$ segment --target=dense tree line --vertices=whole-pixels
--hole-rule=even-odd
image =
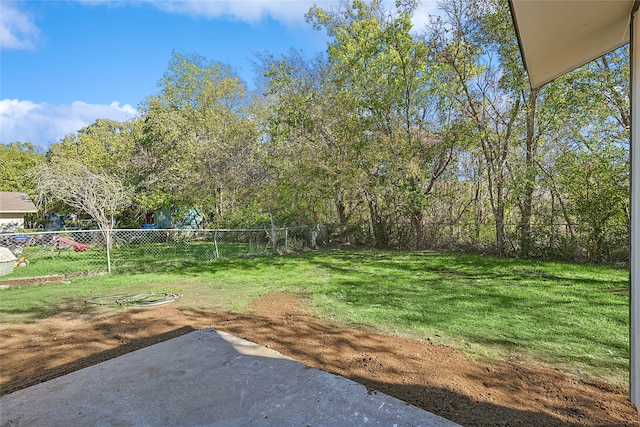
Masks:
[[[334,236],[340,240],[386,247],[432,248],[452,245],[511,255],[611,261],[626,261],[629,217],[629,148],[628,51],[623,47],[535,91],[529,87],[505,0],[447,0],[425,29],[411,26],[416,1],[406,0],[386,9],[380,0],[355,0],[331,11],[314,6],[306,16],[309,24],[331,36],[326,54],[311,58],[296,50],[278,57],[266,54],[256,57],[256,69],[261,77],[258,89],[250,94],[245,83],[227,65],[192,54],[174,53],[164,77],[158,82],[159,91],[143,100],[140,117],[121,123],[101,119],[52,145],[40,160],[27,142],[0,147],[9,179],[1,184],[7,189],[25,189],[25,181],[16,177],[16,166],[58,169],[77,167],[118,181],[130,199],[117,214],[121,220],[138,226],[145,212],[170,208],[196,208],[205,213],[209,226],[235,227],[265,225],[272,213],[280,224],[335,224]]]

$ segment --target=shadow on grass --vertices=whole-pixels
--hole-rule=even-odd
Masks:
[[[385,270],[396,271],[405,274],[419,274],[427,272],[438,274],[441,278],[471,280],[484,279],[536,282],[553,282],[567,285],[596,286],[606,285],[613,286],[619,291],[627,287],[628,277],[615,278],[610,275],[604,276],[597,274],[583,274],[585,270],[598,267],[594,266],[566,263],[541,262],[534,260],[502,258],[498,257],[445,252],[383,251],[363,250],[342,252],[334,251],[314,252],[307,257],[309,261],[325,268],[339,272],[345,272],[363,270],[381,271]],[[561,274],[556,273],[556,269],[561,269]]]
[[[245,256],[247,257],[228,259],[196,260],[164,260],[150,259],[145,262],[125,263],[114,262],[113,272],[117,274],[133,274],[164,273],[188,276],[195,276],[205,273],[209,273],[220,271],[240,270],[244,271],[252,269],[256,270],[268,266],[272,267],[279,264],[284,265],[279,256]]]

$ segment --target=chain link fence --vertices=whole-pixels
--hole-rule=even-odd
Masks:
[[[523,239],[522,229],[519,224],[506,223],[504,227],[504,240],[503,255],[512,256],[524,256],[532,258],[568,261],[603,263],[622,265],[628,264],[629,246],[629,228],[624,225],[603,225],[597,229],[591,226],[580,224],[552,223],[532,223],[527,236]],[[385,227],[384,242],[377,242],[371,224],[366,222],[357,222],[345,224],[328,224],[326,228],[329,242],[340,244],[345,243],[362,246],[407,249],[459,251],[474,253],[498,254],[495,223],[437,222],[427,222],[423,224],[422,246],[418,245],[415,227],[411,224],[395,224]],[[527,244],[526,255],[523,254],[523,243]]]
[[[224,229],[202,230],[158,229],[119,229],[108,232],[97,230],[71,230],[48,232],[0,233],[0,247],[8,248],[13,255],[10,259],[0,261],[6,268],[1,270],[0,280],[18,278],[61,275],[69,276],[100,272],[137,272],[184,265],[197,262],[288,253],[323,244],[321,229],[317,227],[301,226],[269,229]]]
[[[364,222],[342,225],[335,224],[279,228],[190,230],[176,229],[117,229],[108,233],[97,230],[72,230],[44,232],[0,233],[0,248],[7,248],[11,255],[10,259],[0,258],[0,281],[16,278],[62,275],[69,276],[100,272],[126,272],[159,271],[168,268],[186,266],[193,263],[236,258],[281,254],[326,244],[352,244],[372,247],[377,245],[369,224]],[[627,227],[608,227],[598,231],[581,225],[551,224],[531,224],[528,257],[572,261],[626,264],[628,260],[629,236]],[[417,249],[496,253],[496,237],[494,224],[450,223],[425,223],[424,228],[424,247]],[[415,248],[415,230],[408,226],[391,228],[386,246],[405,249]],[[513,224],[505,224],[505,255],[520,255],[522,240],[520,227]]]

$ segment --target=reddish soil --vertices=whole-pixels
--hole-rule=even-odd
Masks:
[[[0,329],[0,394],[5,395],[26,387],[200,328],[209,327],[228,332],[276,350],[307,365],[347,377],[363,384],[374,392],[380,391],[466,426],[640,426],[640,416],[629,400],[627,392],[609,385],[573,378],[551,367],[530,366],[510,361],[471,360],[467,355],[446,346],[374,332],[335,323],[310,314],[303,299],[293,294],[272,294],[258,300],[248,313],[207,313],[181,308],[180,302],[151,308],[132,308],[88,314],[73,310],[29,324],[3,325]]]

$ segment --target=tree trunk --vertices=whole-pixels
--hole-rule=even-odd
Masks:
[[[424,227],[424,220],[422,211],[414,211],[411,215],[411,220],[414,228],[416,239],[416,249],[421,250],[426,248],[426,239]]]
[[[375,246],[378,248],[385,248],[388,246],[389,238],[378,204],[372,198],[368,198],[368,203],[370,214],[370,228],[374,241]]]
[[[504,207],[501,203],[494,211],[495,222],[496,232],[496,248],[498,255],[503,256],[505,253],[505,243],[504,220]]]
[[[349,217],[346,212],[346,207],[342,195],[338,195],[336,198],[336,208],[339,221],[340,233],[340,238],[343,243],[349,242],[349,237],[347,233],[347,225]]]
[[[504,175],[502,169],[494,170],[495,165],[495,161],[492,162],[491,157],[485,154],[485,159],[487,162],[487,182],[489,197],[495,224],[496,248],[497,254],[501,256],[504,255],[505,240],[504,227],[504,212],[503,187]]]
[[[521,216],[520,231],[520,251],[522,256],[526,257],[531,254],[532,247],[531,222],[535,176],[536,171],[535,162],[536,145],[535,136],[535,128],[536,106],[539,89],[533,89],[530,93],[529,107],[527,113],[527,124],[525,142],[525,179],[522,199],[520,205]]]

